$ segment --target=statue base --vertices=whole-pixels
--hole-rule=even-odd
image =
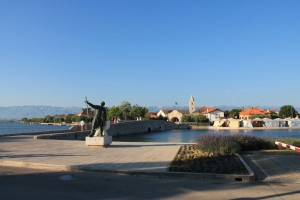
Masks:
[[[98,136],[90,137],[86,137],[86,145],[91,146],[95,146],[106,147],[110,146],[110,145],[112,142],[112,136],[103,135],[105,136],[102,137]]]

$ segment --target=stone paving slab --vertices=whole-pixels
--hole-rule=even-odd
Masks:
[[[300,153],[295,154],[279,153],[254,153],[256,154],[243,155],[243,157],[248,163],[252,168],[257,176],[258,174],[258,179],[265,181],[263,182],[294,183],[300,183]],[[249,164],[250,161],[253,164]]]
[[[86,146],[84,141],[54,140],[34,140],[27,137],[8,137],[0,139],[0,165],[14,165],[44,168],[50,167],[65,170],[71,169],[111,170],[109,171],[121,171],[156,172],[167,172],[169,165],[178,152],[180,147],[182,144],[158,143],[130,142],[113,142],[111,146],[107,148],[99,147],[90,147]]]

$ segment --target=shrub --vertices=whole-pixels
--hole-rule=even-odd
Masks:
[[[199,149],[206,153],[210,155],[230,155],[236,153],[240,151],[250,151],[268,149],[286,149],[285,147],[281,147],[275,144],[275,141],[280,141],[280,142],[295,146],[300,147],[300,138],[262,138],[254,136],[248,135],[233,135],[229,136],[217,134],[207,134],[199,137],[198,142]]]
[[[261,138],[249,135],[234,135],[232,136],[231,136],[233,140],[239,144],[241,148],[241,151],[249,151],[254,150],[267,149],[271,148],[272,145],[269,143],[271,142],[266,139]]]
[[[203,135],[198,138],[198,145],[200,150],[206,153],[211,156],[224,155],[232,155],[238,153],[240,150],[240,145],[236,142],[229,136],[217,134],[205,134],[207,135]]]

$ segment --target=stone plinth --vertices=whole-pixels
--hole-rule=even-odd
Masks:
[[[106,147],[110,146],[110,145],[112,142],[112,136],[107,136],[107,135],[102,137],[98,136],[90,137],[86,137],[86,145],[91,146],[101,146]]]

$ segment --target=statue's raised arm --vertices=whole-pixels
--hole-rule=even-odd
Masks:
[[[100,106],[99,105],[95,105],[91,103],[87,100],[84,102],[86,103],[94,109],[99,109]]]

